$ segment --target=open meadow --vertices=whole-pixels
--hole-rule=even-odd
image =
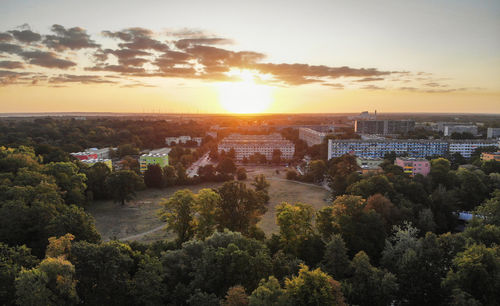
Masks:
[[[196,193],[203,188],[218,188],[222,183],[205,183],[191,186],[179,186],[162,189],[149,189],[138,192],[136,198],[124,206],[110,201],[96,201],[90,204],[87,209],[95,218],[97,228],[103,240],[115,239],[148,242],[174,237],[163,229],[164,223],[160,221],[157,214],[162,200],[169,197],[178,190],[187,188]],[[249,166],[248,171],[248,178],[245,182],[249,185],[257,174],[264,174],[270,185],[269,193],[270,199],[268,210],[258,225],[268,235],[277,232],[278,228],[275,221],[276,206],[283,201],[293,203],[300,202],[310,204],[317,210],[327,204],[329,193],[320,186],[285,180],[285,167],[265,167],[261,166],[255,167]]]

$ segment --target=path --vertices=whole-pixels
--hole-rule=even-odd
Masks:
[[[162,229],[164,229],[165,225],[164,224],[160,226],[159,226],[148,231],[130,236],[122,238],[118,238],[117,240],[123,241],[134,240],[142,237],[149,234],[153,233]]]

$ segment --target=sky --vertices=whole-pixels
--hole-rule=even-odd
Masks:
[[[500,113],[500,1],[433,0],[407,1],[400,0],[342,1],[260,1],[194,1],[101,1],[18,1],[0,0],[0,112],[134,112],[237,113],[258,112],[281,113],[323,113],[372,111],[385,112],[443,112]]]

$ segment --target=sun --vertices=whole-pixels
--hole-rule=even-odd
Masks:
[[[238,77],[242,81],[232,82],[222,82],[217,84],[219,96],[219,102],[228,112],[242,114],[250,114],[263,112],[268,109],[273,100],[273,88],[267,85],[255,83],[256,73],[248,70],[232,70],[229,75]],[[263,79],[259,74],[258,78]]]

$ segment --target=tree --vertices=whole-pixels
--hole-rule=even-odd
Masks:
[[[394,189],[393,185],[385,175],[377,175],[366,179],[363,179],[351,185],[347,188],[346,192],[354,195],[358,195],[364,197],[362,198],[367,198],[372,195],[379,193],[389,197],[394,194]]]
[[[118,145],[117,153],[120,158],[122,158],[126,156],[130,156],[139,155],[139,148],[138,148],[133,144],[123,144],[119,146]]]
[[[212,189],[201,189],[198,193],[195,198],[196,222],[196,226],[195,230],[197,238],[203,240],[210,236],[215,232],[217,225],[217,218],[222,200],[220,195]]]
[[[359,169],[355,157],[351,155],[343,155],[343,156],[331,159],[328,162],[328,170],[327,177],[332,194],[334,196],[340,195],[345,193],[345,190],[349,185],[347,181],[348,176]]]
[[[346,247],[345,243],[339,233],[331,236],[329,240],[326,244],[325,249],[324,256],[320,266],[322,270],[331,275],[334,279],[343,280],[348,271],[350,263],[347,253],[348,251]]]
[[[235,164],[233,160],[229,158],[223,158],[219,163],[216,168],[217,171],[223,174],[228,175],[234,175],[235,171],[236,173],[236,168]]]
[[[287,170],[286,175],[286,179],[289,180],[296,180],[298,175],[296,171],[292,170]]]
[[[255,226],[260,219],[260,218],[266,211],[265,203],[262,198],[258,193],[251,189],[248,189],[244,183],[235,181],[231,181],[223,184],[223,185],[218,191],[222,199],[220,207],[219,215],[217,216],[219,228],[222,229],[226,228],[232,231],[237,231],[245,234],[249,233],[250,227]]]
[[[276,164],[280,164],[281,162],[282,152],[278,149],[274,149],[272,153],[272,163]]]
[[[300,244],[305,240],[307,240],[313,233],[312,223],[314,216],[314,210],[312,206],[306,204],[298,203],[292,205],[284,202],[277,206],[276,211],[277,209],[276,222],[280,229],[279,235],[282,248],[285,252],[297,255]]]
[[[176,171],[174,167],[169,165],[166,165],[163,169],[163,176],[164,184],[166,187],[170,187],[175,185],[178,179],[177,176]]]
[[[166,290],[162,281],[164,276],[164,270],[159,259],[156,257],[152,257],[148,255],[145,255],[138,265],[138,270],[135,274],[132,281],[132,291],[136,304],[152,306],[163,304],[163,299]]]
[[[254,290],[249,298],[249,306],[283,306],[287,305],[285,290],[281,288],[279,281],[274,276],[270,276],[266,282],[263,278],[261,281],[258,288]]]
[[[344,298],[339,283],[319,269],[310,271],[308,267],[303,264],[298,275],[290,279],[285,279],[285,289],[288,305],[345,305]]]
[[[216,170],[214,166],[212,165],[208,165],[200,167],[199,166],[198,173],[198,174],[202,181],[206,182],[213,181],[215,180],[216,174]]]
[[[485,305],[498,305],[500,298],[498,293],[500,288],[500,247],[496,245],[490,248],[480,244],[472,244],[465,250],[457,255],[453,260],[453,268],[447,273],[446,277],[443,281],[443,285],[448,288],[459,289]]]
[[[58,162],[56,163],[50,163],[46,165],[43,173],[50,175],[54,177],[58,186],[61,188],[61,192],[62,196],[67,204],[72,204],[83,205],[85,202],[84,191],[87,187],[85,183],[87,179],[84,173],[78,173],[78,168],[75,163],[67,162]]]
[[[124,206],[126,201],[129,201],[135,197],[135,192],[142,184],[142,179],[134,172],[130,170],[121,170],[113,173],[106,179],[106,185],[109,192],[115,201],[120,203]]]
[[[246,169],[241,167],[237,169],[237,179],[241,181],[242,180],[246,180],[247,178],[247,174]]]
[[[368,255],[361,250],[353,259],[351,266],[353,273],[352,277],[347,280],[349,291],[347,299],[350,304],[357,305],[389,305],[394,301],[398,287],[395,275],[389,272],[384,271],[372,266]]]
[[[103,163],[99,162],[93,165],[84,171],[87,178],[87,193],[91,192],[91,199],[107,199],[109,196],[107,188],[106,190],[105,182],[107,178],[111,173],[111,171],[107,165]]]
[[[249,304],[249,300],[248,296],[245,291],[245,289],[240,285],[236,285],[238,286],[231,287],[228,291],[224,301],[220,302],[222,306],[244,306]]]
[[[183,190],[180,190],[174,193],[174,195],[162,203],[163,207],[160,214],[160,218],[167,223],[166,228],[174,232],[177,236],[177,241],[179,245],[193,237],[195,228],[194,220],[195,210],[195,196],[188,188]]]
[[[159,188],[163,187],[164,184],[163,179],[163,175],[161,167],[159,165],[153,164],[155,165],[148,165],[147,169],[144,173],[144,181],[145,185],[149,188]]]
[[[309,163],[306,174],[307,176],[311,177],[311,180],[316,183],[321,183],[324,179],[325,174],[327,169],[326,163],[322,160],[314,160]]]
[[[268,192],[270,185],[267,181],[264,174],[260,174],[254,177],[254,181],[252,184],[257,192],[261,191],[267,193],[269,193]]]
[[[378,193],[371,196],[367,199],[366,206],[364,207],[364,211],[373,210],[379,214],[383,218],[385,225],[386,231],[389,232],[394,224],[398,221],[399,217],[399,211],[389,199]]]

